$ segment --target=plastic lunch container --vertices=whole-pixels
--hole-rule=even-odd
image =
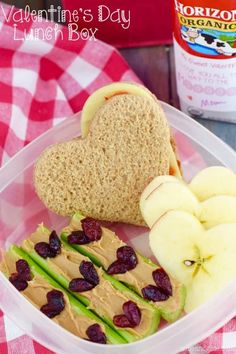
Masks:
[[[175,353],[193,345],[206,337],[236,315],[236,279],[213,298],[191,313],[183,317],[176,322],[161,329],[155,334],[143,340],[134,343],[123,345],[109,345],[105,346],[88,342],[77,337],[60,327],[41,313],[16,290],[4,276],[0,273],[0,307],[16,324],[33,338],[53,351],[58,353],[103,354],[120,354],[123,349],[126,354],[150,354]],[[70,119],[65,120],[59,125],[51,129],[23,149],[4,166],[0,170],[0,228],[1,232],[0,241],[0,248],[7,248],[10,244],[19,242],[33,231],[39,223],[43,222],[50,227],[54,226],[58,231],[69,221],[48,211],[39,200],[34,192],[32,181],[32,174],[34,162],[42,151],[48,146],[57,142],[71,139],[79,134],[79,113]],[[196,172],[207,166],[216,165],[224,165],[236,171],[236,155],[234,151],[219,139],[189,117],[168,105],[163,103],[163,107],[173,130],[183,165],[184,174],[187,179],[191,178]],[[147,235],[143,234],[131,243],[148,256]]]

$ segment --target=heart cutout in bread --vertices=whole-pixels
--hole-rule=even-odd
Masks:
[[[48,148],[40,157],[36,163],[34,177],[35,188],[39,197],[49,209],[63,216],[72,215],[78,211],[93,218],[110,221],[117,221],[140,225],[146,225],[139,209],[139,200],[142,192],[148,183],[156,176],[169,174],[174,169],[179,174],[176,157],[170,142],[171,138],[169,126],[163,111],[159,103],[147,89],[131,84],[118,83],[104,87],[93,94],[86,103],[82,115],[82,127],[86,127],[87,131],[83,135],[70,141],[57,144]],[[134,88],[140,88],[134,92]]]

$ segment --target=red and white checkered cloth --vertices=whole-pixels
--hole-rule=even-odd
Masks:
[[[34,38],[35,31],[40,28],[46,33],[47,28],[51,28],[51,34],[57,25],[51,22],[37,21],[28,17],[28,21],[18,22],[20,14],[15,9],[0,3],[0,165],[28,143],[45,131],[73,113],[79,111],[89,94],[104,84],[118,80],[139,81],[116,50],[102,42],[86,41],[81,40],[73,41],[68,40],[68,29],[64,27],[58,27],[59,33],[57,38],[40,40]],[[52,352],[43,347],[24,333],[11,322],[6,315],[0,312],[0,354],[47,354]],[[203,342],[193,348],[186,350],[183,354],[218,353],[232,354],[236,352],[236,318]],[[25,40],[21,39],[26,36]]]

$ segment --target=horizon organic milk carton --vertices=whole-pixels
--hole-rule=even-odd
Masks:
[[[174,41],[177,84],[178,95],[180,99],[181,109],[193,117],[215,119],[233,122],[236,122],[236,0],[173,0],[175,12]]]

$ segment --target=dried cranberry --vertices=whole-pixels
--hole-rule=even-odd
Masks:
[[[115,326],[123,328],[134,327],[134,325],[130,323],[129,319],[124,315],[117,315],[113,317],[113,322]]]
[[[117,249],[117,259],[122,262],[128,265],[130,270],[135,268],[138,262],[138,260],[135,252],[132,247],[128,246],[124,246]]]
[[[82,228],[87,237],[91,240],[89,241],[97,241],[101,239],[102,234],[102,230],[100,225],[98,221],[92,218],[87,217],[81,221]]]
[[[63,310],[65,306],[65,302],[64,300],[63,293],[61,291],[57,290],[53,290],[47,293],[47,297],[48,303],[54,306],[59,310],[59,309]]]
[[[34,247],[35,250],[41,257],[47,259],[45,258],[50,257],[51,253],[50,247],[48,243],[44,242],[41,242],[37,243]]]
[[[155,270],[152,274],[154,280],[157,286],[161,288],[167,295],[172,296],[172,287],[169,276],[167,274],[164,270],[160,268],[160,269]]]
[[[125,315],[117,315],[113,317],[113,322],[115,326],[123,328],[130,327],[131,327],[131,328],[135,326],[133,326]]]
[[[26,280],[22,279],[20,275],[17,273],[13,273],[9,278],[9,280],[14,286],[18,291],[22,291],[26,289],[28,286],[28,284]]]
[[[69,244],[73,244],[84,245],[90,243],[91,241],[82,230],[77,230],[79,231],[73,231],[68,237],[68,242]]]
[[[46,315],[46,316],[50,318],[54,318],[55,316],[59,315],[61,311],[59,311],[55,308],[54,307],[54,306],[50,304],[45,304],[47,305],[43,305],[40,309],[40,311]]]
[[[141,321],[141,312],[137,305],[137,304],[132,301],[127,301],[129,302],[124,303],[122,309],[123,307],[124,314],[114,316],[113,319],[113,323],[117,326],[123,328],[124,328],[128,327],[133,328],[139,325]]]
[[[30,268],[27,261],[23,259],[21,259],[16,262],[16,269],[21,280],[30,281],[32,277],[31,276]]]
[[[61,253],[61,242],[56,232],[54,231],[52,231],[49,237],[50,256],[52,257],[52,256],[54,257],[59,254]]]
[[[52,231],[49,237],[49,243],[43,242],[41,242],[37,243],[34,247],[35,250],[41,257],[46,259],[47,257],[52,258],[56,257],[57,255],[61,253],[61,242],[55,231]]]
[[[69,284],[69,290],[75,292],[85,292],[90,290],[94,288],[94,285],[89,282],[86,280],[82,278],[78,278],[71,280],[71,282]]]
[[[162,288],[152,285],[145,286],[142,290],[143,297],[147,300],[150,300],[154,302],[165,301],[169,298],[169,295],[166,294],[162,289]]]
[[[138,262],[137,256],[136,256],[135,252],[132,247],[128,246],[123,246],[117,249],[117,260],[112,263],[108,268],[107,270],[108,274],[112,275],[115,274],[123,274],[130,270],[134,269],[136,266]]]
[[[93,324],[87,328],[86,333],[90,341],[101,344],[105,344],[107,343],[107,339],[105,334],[103,333],[101,328],[100,325],[96,324]]]
[[[129,301],[123,304],[123,310],[125,315],[128,319],[130,323],[134,326],[136,326],[140,324],[141,318],[141,312],[137,304],[132,301]]]
[[[122,262],[118,260],[114,262],[108,267],[107,272],[110,275],[118,274],[122,274],[126,273],[129,269],[129,266],[125,263]]]
[[[27,282],[31,280],[31,275],[30,268],[28,264],[28,262],[23,259],[19,259],[16,263],[16,268],[17,272],[14,273],[9,277],[9,281],[18,289],[16,290],[22,291],[26,289],[28,285],[28,283]]]
[[[79,268],[81,274],[84,278],[86,280],[90,283],[94,285],[95,286],[99,284],[99,277],[95,268],[92,262],[88,261],[82,261]]]
[[[40,308],[40,311],[44,313],[47,317],[52,318],[53,318],[61,313],[65,307],[65,303],[63,294],[61,291],[55,290],[53,290],[47,293],[47,297],[48,303],[44,305]]]

